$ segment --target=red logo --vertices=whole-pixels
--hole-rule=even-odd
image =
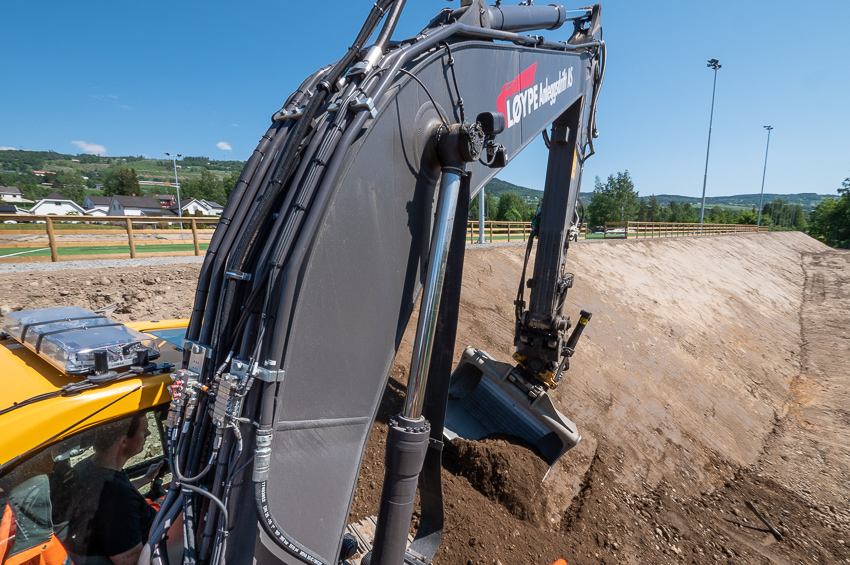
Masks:
[[[516,94],[524,89],[532,86],[535,81],[535,75],[537,62],[536,62],[520,73],[515,79],[509,82],[504,85],[500,94],[497,99],[497,110],[506,116],[508,115],[506,107],[506,102],[507,98]]]

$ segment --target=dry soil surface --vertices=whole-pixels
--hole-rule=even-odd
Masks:
[[[587,563],[850,563],[850,368],[850,253],[832,250],[797,232],[749,235],[612,242],[582,242],[571,247],[568,266],[577,276],[566,307],[575,315],[581,307],[594,313],[566,377],[552,395],[557,407],[578,424],[585,439],[558,462],[543,481],[547,466],[511,437],[456,443],[443,452],[447,526],[436,564],[550,564],[562,556],[572,565]],[[94,309],[121,301],[113,317],[119,320],[186,317],[189,312],[199,265],[165,265],[92,271],[0,274],[0,310],[75,304]],[[467,252],[456,356],[469,344],[485,350],[501,361],[511,360],[513,333],[513,305],[524,250],[523,246],[469,248]],[[383,449],[389,416],[399,411],[411,353],[413,319],[395,364],[365,458],[352,513],[354,520],[376,513],[383,474]],[[777,541],[746,504],[750,501],[782,533]]]

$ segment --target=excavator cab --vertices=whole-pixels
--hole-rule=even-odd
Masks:
[[[123,469],[132,482],[145,476],[151,467],[166,459],[167,443],[163,425],[171,398],[168,392],[171,368],[182,358],[179,346],[149,331],[168,335],[185,332],[185,320],[119,324],[82,308],[66,307],[17,312],[7,317],[0,338],[0,388],[5,394],[0,409],[0,527],[0,562],[4,565],[69,565],[88,556],[75,554],[72,538],[81,524],[80,504],[87,499],[97,501],[101,493],[89,491],[91,477],[82,471],[82,463],[91,458],[99,435],[109,428],[134,418],[145,422],[148,433],[138,446],[139,452],[125,462]],[[166,465],[158,476],[140,491],[155,500],[172,479]],[[173,564],[182,558],[182,533],[178,527],[169,533],[167,547]],[[107,357],[91,356],[89,346],[99,344]],[[135,355],[138,348],[144,349],[143,354]]]

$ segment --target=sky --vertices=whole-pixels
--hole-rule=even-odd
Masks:
[[[95,0],[76,2],[7,0],[3,2],[4,42],[0,79],[0,148],[164,158],[164,152],[218,159],[247,160],[277,109],[308,74],[344,55],[371,7],[372,1],[318,2],[257,0],[250,2],[197,1],[132,3]],[[718,73],[706,192],[709,197],[760,192],[768,133],[762,126],[772,125],[764,191],[781,194],[808,192],[832,195],[850,173],[850,46],[846,34],[850,0],[826,0],[816,3],[775,0],[657,1],[611,0],[603,2],[602,21],[609,59],[598,107],[596,154],[585,164],[583,190],[592,190],[593,181],[628,169],[640,194],[702,195],[714,74],[705,64],[710,57],[721,60]],[[515,158],[497,177],[519,185],[543,189],[547,155],[541,139]],[[408,0],[394,39],[415,35],[441,9],[460,5],[442,0]],[[544,33],[549,39],[566,40],[572,26]],[[585,3],[564,4],[569,10]]]

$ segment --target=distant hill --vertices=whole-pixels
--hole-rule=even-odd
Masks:
[[[503,194],[510,192],[515,193],[526,201],[533,200],[539,200],[543,195],[543,191],[527,188],[495,178],[488,182],[485,188],[486,193],[498,198]]]
[[[33,174],[34,170],[61,173],[76,173],[88,177],[87,183],[92,190],[96,183],[102,183],[113,167],[123,166],[135,168],[140,181],[172,182],[174,178],[173,162],[166,157],[159,159],[150,159],[144,156],[104,157],[85,154],[62,154],[51,151],[28,151],[0,150],[0,184],[23,186],[40,184],[45,179]],[[179,177],[181,181],[197,178],[206,170],[220,178],[243,168],[244,161],[220,161],[201,156],[197,157],[185,156],[177,162]],[[528,188],[495,178],[488,183],[485,189],[488,194],[498,197],[507,192],[513,192],[530,204],[534,204],[543,196],[543,191]],[[706,197],[706,208],[717,206],[739,209],[750,209],[759,204],[759,194]],[[768,203],[779,197],[790,204],[801,204],[807,212],[824,199],[837,197],[837,195],[821,195],[813,193],[782,194],[764,193],[764,202]],[[672,201],[699,205],[702,199],[695,197],[662,194],[655,195],[661,205],[666,207]],[[583,204],[588,205],[592,198],[592,190],[580,193]],[[641,198],[648,198],[649,194],[641,194]]]
[[[726,208],[741,209],[750,209],[754,206],[758,207],[760,194],[743,194],[741,195],[706,197],[706,209],[717,206]],[[824,199],[838,197],[834,195],[822,195],[814,193],[779,194],[765,193],[763,199],[764,204],[772,202],[776,198],[780,198],[789,204],[800,204],[807,212],[811,210]],[[508,192],[513,192],[527,200],[532,199],[536,200],[542,198],[543,192],[513,184],[496,178],[488,183],[485,190],[497,197]],[[663,195],[655,195],[660,205],[667,206],[672,201],[699,206],[702,198],[695,197],[661,194]],[[579,196],[585,205],[589,204],[593,195],[592,191],[582,191]],[[641,195],[641,198],[649,199],[649,195]]]
[[[706,209],[716,206],[731,208],[748,209],[759,206],[760,194],[744,194],[728,196],[706,197]],[[832,195],[821,195],[814,193],[781,194],[765,193],[763,197],[763,203],[769,203],[778,197],[788,203],[803,206],[804,210],[810,211],[824,199],[837,197]],[[699,206],[702,198],[664,194],[666,195],[655,195],[659,203],[663,206],[667,206],[672,201],[683,203],[688,203]],[[643,199],[649,196],[642,196]]]

